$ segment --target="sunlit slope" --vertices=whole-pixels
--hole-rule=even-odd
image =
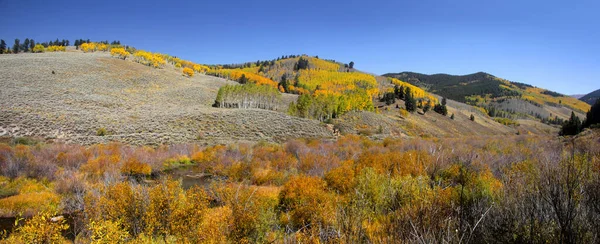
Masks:
[[[430,92],[461,102],[467,103],[488,110],[497,110],[502,113],[491,112],[490,115],[515,119],[535,119],[545,121],[554,120],[550,122],[559,123],[559,119],[568,119],[572,110],[581,117],[591,106],[575,98],[555,92],[525,84],[506,80],[483,72],[467,75],[459,76],[443,74],[428,75],[409,72],[384,74],[384,76],[393,77],[424,88]],[[528,102],[531,106],[523,104]]]
[[[257,109],[244,110],[218,109],[212,107],[219,88],[227,84],[237,84],[231,81],[198,73],[192,77],[184,76],[176,65],[168,63],[159,68],[135,62],[131,59],[123,60],[112,56],[107,52],[84,53],[73,50],[61,53],[0,55],[0,70],[4,71],[0,79],[0,136],[31,136],[45,139],[87,144],[114,141],[119,141],[134,144],[167,144],[187,142],[196,142],[213,144],[235,141],[282,141],[294,137],[330,137],[332,132],[316,121],[287,115],[287,103],[296,100],[295,95],[285,94],[277,111]],[[99,135],[102,128],[106,135]]]

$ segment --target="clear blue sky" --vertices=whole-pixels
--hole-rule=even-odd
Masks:
[[[309,0],[287,1],[228,1],[224,0],[202,1],[152,1],[146,0],[122,1],[56,1],[0,0],[0,37],[12,46],[15,38],[45,41],[58,38],[63,39],[119,40],[123,43],[151,51],[167,53],[200,63],[234,63],[270,59],[286,54],[309,54],[345,62],[354,61],[358,69],[378,74],[406,71],[433,73],[465,74],[484,71],[509,80],[522,82],[568,94],[587,93],[600,88],[598,73],[600,69],[600,0],[573,1],[505,0],[468,0],[350,1]]]

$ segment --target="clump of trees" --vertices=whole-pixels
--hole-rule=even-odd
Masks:
[[[447,102],[446,98],[443,98],[441,104],[436,104],[433,109],[436,113],[446,116],[447,116],[448,112],[446,104]]]
[[[227,85],[220,88],[216,97],[214,105],[215,107],[248,109],[255,108],[272,110],[276,110],[280,101],[281,95],[277,89],[269,86],[263,86],[250,83],[242,85]]]
[[[373,111],[374,109],[371,97],[363,90],[357,90],[355,91],[349,91],[345,92],[341,95],[331,93],[317,92],[314,94],[306,94],[299,96],[296,102],[289,103],[288,114],[304,118],[316,119],[323,122],[329,122],[330,120],[350,111]]]
[[[561,135],[576,135],[580,133],[583,129],[591,127],[600,124],[600,100],[599,98],[593,106],[590,109],[586,114],[586,119],[582,122],[578,116],[576,116],[574,112],[572,112],[570,118],[564,122],[559,133]]]
[[[123,48],[112,48],[110,52],[111,52],[111,56],[119,58],[124,60],[131,55],[130,54],[130,53]]]

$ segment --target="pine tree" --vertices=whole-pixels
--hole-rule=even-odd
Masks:
[[[444,106],[446,106],[447,102],[446,98],[445,97],[442,99],[442,103],[440,103]]]
[[[29,47],[30,45],[30,49],[33,53],[33,50],[36,44],[34,40],[32,39],[31,38],[30,43]]]
[[[279,84],[279,86],[283,87],[283,88],[285,92],[289,92],[289,83],[287,79],[287,75],[285,74],[283,74],[281,78],[281,80]]]
[[[453,113],[450,118],[453,120],[454,120],[455,116],[454,117],[454,113]]]
[[[425,102],[427,103],[423,106],[423,113],[427,113],[431,108],[431,106],[429,102]]]
[[[410,87],[407,87],[405,91],[405,96],[404,94],[405,100],[405,106],[407,111],[412,112],[416,111],[416,101],[413,96],[411,91]]]
[[[599,98],[586,114],[586,118],[583,124],[583,128],[587,128],[593,126],[591,125],[600,124],[600,98]]]
[[[475,118],[473,114],[470,115],[470,120],[473,121],[475,121]]]
[[[296,64],[294,68],[295,71],[308,69],[309,65],[309,64],[308,60],[301,57]]]
[[[19,39],[15,39],[15,41],[13,47],[13,53],[15,53],[15,54],[19,52],[20,46],[20,41]]]
[[[566,122],[563,125],[559,133],[559,135],[563,136],[566,135],[575,135],[581,132],[582,124],[579,118],[575,115],[573,111],[572,111],[570,119]]]
[[[246,84],[248,81],[247,76],[246,78],[245,74],[242,74],[242,75],[239,80],[239,83],[244,84]]]
[[[353,69],[354,65],[354,63],[352,60],[349,64],[349,68],[352,69]]]
[[[6,50],[7,46],[5,40],[1,39],[0,42],[0,54],[2,54],[6,53]]]
[[[24,44],[23,46],[23,50],[24,52],[28,52],[29,50],[29,46],[30,42],[29,38],[26,38],[23,44]]]

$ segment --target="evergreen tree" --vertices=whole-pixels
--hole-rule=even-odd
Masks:
[[[475,118],[473,114],[470,115],[470,120],[473,121],[475,121]]]
[[[393,93],[385,93],[383,97],[380,101],[382,101],[386,103],[386,105],[390,105],[394,103],[395,103],[395,94]]]
[[[24,52],[28,52],[29,51],[29,47],[30,41],[28,38],[26,38],[23,44],[23,48],[22,48]]]
[[[427,113],[431,108],[431,106],[429,102],[425,102],[427,103],[423,106],[423,113]]]
[[[572,112],[570,119],[564,123],[559,133],[559,135],[563,136],[566,135],[575,135],[581,132],[582,126],[582,124],[579,118],[575,115],[573,111]]]
[[[586,118],[583,124],[583,127],[586,128],[596,124],[600,124],[600,98],[598,99],[597,99],[595,103],[586,114]]]
[[[407,87],[405,91],[405,96],[404,94],[405,100],[405,106],[407,111],[412,112],[416,111],[416,101],[412,94],[410,87]]]
[[[308,60],[301,57],[296,64],[294,68],[295,70],[296,71],[306,69],[308,69],[309,65],[309,64]]]
[[[5,40],[1,39],[0,42],[0,54],[2,54],[6,53],[6,50],[7,46]]]
[[[440,103],[444,106],[446,106],[447,102],[446,98],[444,97],[443,96],[442,103]]]
[[[447,116],[448,110],[447,112],[447,107],[445,105],[441,104],[436,104],[433,109],[436,113],[446,116]]]
[[[450,118],[451,118],[453,121],[455,117],[453,113]]]
[[[247,76],[246,78],[245,74],[242,74],[242,75],[239,80],[239,83],[244,84],[246,84],[248,81]]]
[[[34,40],[32,39],[31,38],[30,43],[29,47],[30,45],[30,49],[33,53],[33,50],[36,44]]]
[[[404,97],[404,90],[403,86],[401,86],[395,85],[394,88],[394,92],[396,96],[397,99],[402,99],[403,101]]]
[[[285,74],[283,74],[280,81],[279,86],[283,87],[283,88],[285,92],[289,92],[289,82],[287,78],[287,75]]]
[[[15,54],[19,52],[20,46],[20,41],[19,39],[15,39],[15,41],[13,47],[13,53],[15,53]]]
[[[354,63],[352,60],[349,64],[349,68],[352,69],[353,69],[354,65]]]

